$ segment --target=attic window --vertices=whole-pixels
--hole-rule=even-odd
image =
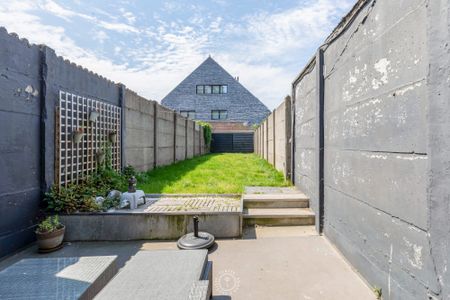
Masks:
[[[185,117],[189,119],[195,119],[195,110],[181,110],[180,113],[183,117]]]
[[[227,86],[228,85],[197,85],[196,88],[196,93],[199,94],[227,94],[228,89]]]
[[[214,120],[223,120],[227,119],[227,110],[212,110],[211,113],[211,119]]]

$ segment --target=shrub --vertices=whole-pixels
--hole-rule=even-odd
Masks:
[[[212,136],[212,129],[211,124],[210,124],[206,122],[198,122],[199,125],[203,127],[204,137],[205,143],[207,147],[210,147]]]
[[[101,206],[96,203],[95,198],[98,196],[106,197],[109,191],[114,189],[116,190],[123,191],[127,189],[127,178],[122,174],[120,174],[109,168],[99,169],[95,174],[89,176],[78,184],[73,183],[65,187],[53,186],[48,194],[47,192],[44,200],[47,204],[47,208],[52,211],[60,213],[87,212],[92,212],[113,207],[116,201],[107,201]]]
[[[49,233],[61,228],[62,228],[63,225],[59,222],[59,218],[58,215],[53,215],[55,216],[50,216],[48,217],[39,224],[38,225],[37,232],[42,233]]]

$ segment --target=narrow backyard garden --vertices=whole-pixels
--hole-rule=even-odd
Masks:
[[[158,193],[179,194],[183,193],[202,194],[228,194],[233,193],[237,194],[244,193],[244,186],[289,186],[289,182],[286,181],[281,173],[273,168],[268,162],[260,158],[254,154],[232,153],[223,153],[221,154],[208,154],[188,160],[182,161],[172,165],[155,169],[145,173],[140,174],[138,180],[138,187],[148,193]]]

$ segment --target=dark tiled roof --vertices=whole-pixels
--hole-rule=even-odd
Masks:
[[[228,110],[228,121],[233,121],[248,122],[252,124],[257,124],[264,120],[270,112],[268,108],[257,98],[252,94],[225,70],[213,59],[209,57],[164,98],[162,99],[161,104],[165,106],[178,111],[183,110],[196,110],[196,119],[208,121],[211,117],[211,110]],[[196,86],[199,85],[228,85],[228,94],[196,94]]]

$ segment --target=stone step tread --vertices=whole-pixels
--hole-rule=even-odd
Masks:
[[[246,194],[243,196],[243,200],[246,201],[274,201],[278,200],[289,201],[296,201],[309,200],[309,197],[302,193],[298,193],[294,194]]]
[[[243,218],[295,218],[314,217],[315,214],[310,209],[304,208],[248,208],[244,210]]]

